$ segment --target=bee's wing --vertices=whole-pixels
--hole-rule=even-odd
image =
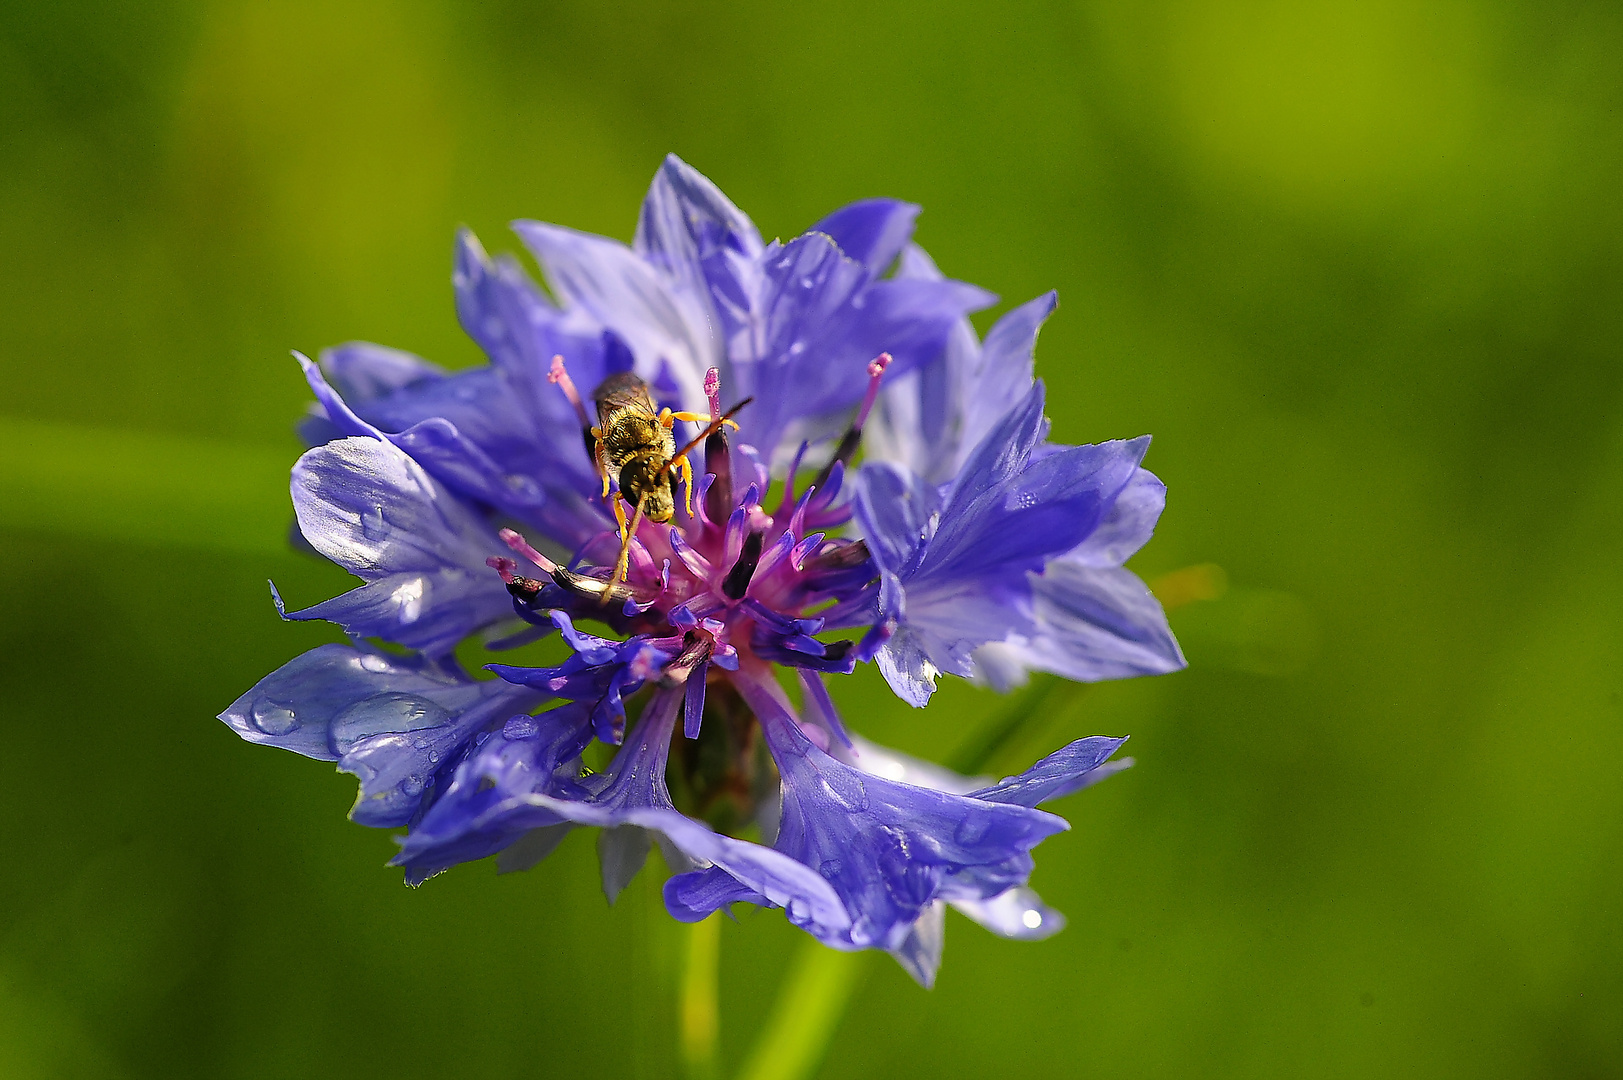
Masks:
[[[654,415],[656,411],[646,383],[633,373],[623,372],[611,376],[603,381],[593,393],[592,398],[596,401],[599,419],[602,423],[614,415],[628,411]]]

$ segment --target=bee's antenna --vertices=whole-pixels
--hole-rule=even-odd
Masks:
[[[665,476],[677,462],[701,444],[712,434],[719,430],[736,414],[753,401],[753,396],[742,399],[721,416],[713,419],[699,435],[683,447],[666,462],[655,476]]]

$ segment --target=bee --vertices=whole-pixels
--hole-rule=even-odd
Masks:
[[[592,394],[599,422],[586,432],[595,465],[603,481],[603,496],[608,499],[612,480],[618,484],[619,497],[612,501],[622,543],[613,582],[623,581],[627,575],[630,543],[642,518],[661,524],[673,520],[678,479],[685,485],[688,511],[691,516],[693,473],[687,454],[725,424],[737,428],[731,418],[753,399],[745,398],[720,417],[656,408],[646,383],[633,373],[625,372],[609,376]],[[672,428],[678,420],[707,424],[699,436],[677,451]],[[629,504],[634,511],[628,524],[625,508]]]

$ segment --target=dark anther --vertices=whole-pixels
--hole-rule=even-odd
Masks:
[[[714,646],[712,637],[696,630],[689,630],[684,634],[682,651],[662,671],[659,683],[662,688],[669,689],[685,684],[695,668],[708,660],[712,653]]]
[[[763,548],[764,534],[760,532],[752,532],[745,538],[739,558],[729,572],[723,583],[722,589],[726,596],[735,600],[743,598],[758,564]]]
[[[729,444],[725,426],[708,437],[705,444],[705,470],[715,477],[705,497],[705,512],[712,522],[725,523],[733,505],[733,499]]]
[[[544,582],[537,579],[522,577],[515,577],[506,583],[507,589],[511,595],[517,599],[527,603],[533,601],[545,586]]]
[[[625,600],[634,598],[632,592],[626,585],[572,572],[561,567],[552,572],[550,576],[559,587],[577,596],[605,604],[616,602],[623,604]]]
[[[839,662],[844,660],[854,645],[854,641],[841,639],[837,641],[823,643],[826,651],[821,659],[827,662]]]
[[[864,541],[857,540],[846,543],[838,543],[822,551],[804,563],[803,567],[806,571],[847,569],[858,566],[870,558],[870,553]]]

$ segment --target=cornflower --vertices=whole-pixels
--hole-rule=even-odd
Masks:
[[[1163,485],[1141,465],[1149,438],[1076,446],[1051,443],[1031,353],[1053,293],[1010,311],[979,341],[966,316],[996,298],[942,275],[911,239],[917,206],[882,198],[850,204],[787,243],[770,242],[705,178],[672,155],[653,180],[631,245],[534,221],[514,225],[547,276],[550,298],[509,258],[491,260],[468,232],[458,236],[453,280],[460,322],[490,358],[489,366],[454,373],[379,345],[349,344],[300,362],[317,402],[301,429],[311,447],[292,469],[292,500],[304,540],[364,583],[327,601],[282,616],[336,622],[352,641],[313,648],[265,678],[220,715],[241,737],[332,762],[361,781],[353,821],[404,830],[394,862],[413,886],[457,864],[494,855],[502,872],[535,866],[574,828],[597,826],[603,887],[612,902],[658,843],[671,874],[662,892],[671,915],[692,922],[737,902],[782,908],[791,922],[837,950],[885,949],[925,986],[936,978],[947,905],[1008,938],[1044,938],[1065,921],[1027,888],[1034,846],[1068,824],[1037,806],[1117,772],[1122,738],[1084,737],[1001,782],[969,778],[870,743],[846,729],[827,681],[872,660],[900,698],[922,707],[944,673],[1010,687],[1035,669],[1082,681],[1170,671],[1184,663],[1158,602],[1122,563],[1148,539],[1164,504]],[[638,451],[663,470],[614,473],[606,395],[594,421],[581,388],[644,387],[658,429]],[[493,677],[471,677],[454,654],[471,637],[499,651],[557,632],[572,651],[557,667],[486,664]],[[616,748],[602,772],[582,764],[594,741]],[[736,433],[722,424],[723,392],[737,402]],[[703,469],[684,468],[678,447],[692,440]],[[642,513],[664,501],[668,521]]]

